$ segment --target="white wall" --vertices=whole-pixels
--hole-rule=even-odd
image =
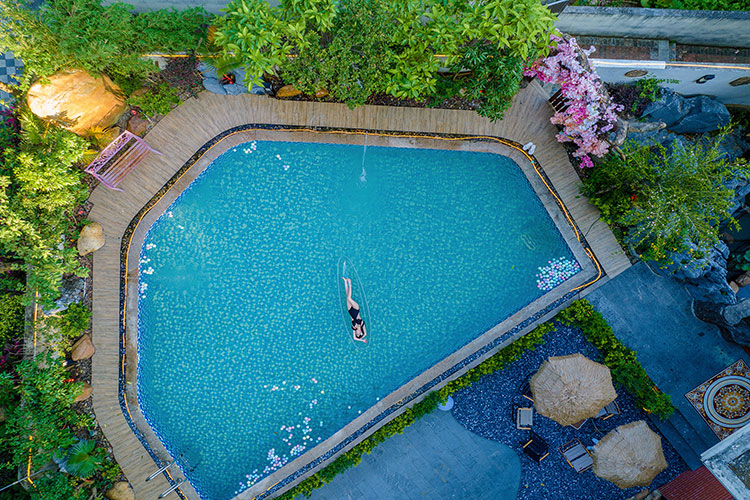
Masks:
[[[635,81],[638,77],[625,77],[625,73],[632,70],[645,70],[657,78],[678,80],[680,83],[662,83],[661,86],[670,88],[685,96],[703,94],[715,97],[725,104],[730,104],[750,106],[750,84],[738,86],[730,86],[729,82],[741,77],[750,77],[750,65],[717,64],[707,63],[690,63],[651,61],[635,61],[589,58],[591,63],[602,80],[609,83],[625,83]],[[703,84],[699,84],[694,81],[707,74],[714,74],[715,78]],[[688,64],[694,66],[675,66],[679,64]]]

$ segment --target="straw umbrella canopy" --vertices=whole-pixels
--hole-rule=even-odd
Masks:
[[[563,425],[570,425],[595,416],[605,406],[618,397],[613,386],[609,368],[590,360],[579,353],[566,356],[550,357],[530,380],[530,384],[537,412],[554,420]]]
[[[638,486],[648,486],[659,473],[668,466],[664,456],[660,436],[651,430],[644,420],[620,426],[610,432],[595,445],[593,452],[593,470],[596,475],[613,483],[623,489]]]

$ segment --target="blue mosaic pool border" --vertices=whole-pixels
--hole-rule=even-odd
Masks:
[[[187,170],[215,145],[225,138],[236,133],[256,129],[269,130],[362,133],[380,134],[390,136],[416,136],[428,138],[463,139],[469,141],[494,143],[498,139],[521,150],[521,144],[507,139],[491,136],[474,136],[462,134],[451,134],[323,127],[315,127],[271,124],[245,124],[227,130],[219,134],[199,148],[133,218],[123,234],[120,251],[120,293],[119,308],[120,326],[118,399],[124,417],[133,432],[159,468],[163,465],[143,434],[132,419],[125,398],[126,380],[124,370],[126,354],[125,342],[126,328],[126,280],[128,251],[134,231],[142,219]],[[321,456],[305,465],[254,498],[254,500],[263,500],[332,458],[365,433],[388,417],[427,393],[434,387],[499,346],[556,308],[577,295],[607,274],[601,269],[600,277],[580,289],[571,291],[495,339],[425,384],[408,396],[386,409]],[[529,155],[534,169],[544,180],[547,188],[554,194],[555,202],[564,213],[569,213],[542,167],[533,155]],[[565,217],[566,221],[580,236],[580,243],[584,249],[590,249],[583,233],[569,217]],[[175,480],[165,470],[163,474],[171,486],[175,486]],[[188,500],[178,488],[175,492],[184,500]]]

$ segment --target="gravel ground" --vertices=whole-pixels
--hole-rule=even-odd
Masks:
[[[509,445],[521,458],[522,469],[518,500],[558,499],[575,500],[609,500],[629,498],[643,488],[620,489],[613,484],[594,475],[590,470],[578,475],[565,461],[558,448],[576,437],[586,446],[592,446],[592,437],[600,438],[618,425],[645,419],[653,431],[659,432],[648,422],[645,412],[635,407],[632,399],[622,388],[616,388],[618,393],[617,402],[623,414],[605,420],[587,421],[580,430],[562,426],[535,412],[533,430],[550,444],[550,454],[539,465],[524,455],[521,446],[528,436],[528,431],[516,430],[512,405],[526,406],[527,400],[520,395],[520,388],[525,380],[538,369],[546,357],[580,353],[594,360],[599,360],[598,350],[585,340],[578,329],[557,325],[557,331],[547,335],[547,342],[533,351],[529,351],[519,360],[504,370],[488,376],[469,387],[456,392],[453,396],[455,403],[452,415],[467,429],[489,439]],[[668,442],[662,437],[664,451],[669,467],[657,476],[651,485],[652,489],[664,485],[686,470],[687,466]]]

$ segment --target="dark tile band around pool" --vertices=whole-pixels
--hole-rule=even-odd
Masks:
[[[591,254],[584,239],[561,204],[556,208],[549,205],[560,203],[539,165],[529,157],[519,153],[515,157],[530,159],[524,173],[541,199],[545,193],[539,188],[548,190],[545,206],[548,211],[557,210],[562,216],[554,218],[558,229],[565,237],[584,270],[564,284],[568,287],[538,286],[543,291],[554,290],[537,300],[535,310],[520,317],[513,316],[491,331],[491,335],[484,334],[457,351],[460,355],[453,355],[428,370],[390,395],[398,394],[397,398],[383,398],[383,403],[374,407],[345,427],[347,436],[333,435],[338,440],[312,460],[304,455],[296,462],[274,472],[245,493],[253,492],[258,499],[267,497],[283,489],[357,441],[361,437],[440,384],[480,361],[496,349],[514,339],[602,276],[598,262],[590,260]],[[143,419],[131,395],[126,394],[135,365],[132,359],[126,364],[132,332],[126,321],[128,311],[133,312],[127,298],[135,295],[127,290],[133,283],[133,267],[129,263],[137,253],[132,250],[133,241],[144,236],[137,236],[138,231],[143,232],[148,220],[165,208],[166,199],[176,194],[169,191],[175,187],[188,187],[183,176],[216,146],[233,135],[252,134],[266,137],[274,133],[279,141],[284,136],[304,142],[303,135],[308,139],[317,135],[326,139],[368,135],[371,146],[380,137],[388,140],[422,144],[443,141],[456,149],[458,144],[480,148],[493,147],[498,141],[510,150],[520,151],[520,146],[501,139],[487,137],[443,136],[423,134],[344,130],[260,125],[247,125],[224,132],[202,147],[175,175],[134,218],[123,237],[121,246],[120,341],[120,405],[131,428],[157,464],[161,464],[164,455],[158,444],[154,443],[153,432],[148,428],[143,428]],[[294,464],[307,462],[298,467]],[[539,175],[536,180],[531,174]]]

